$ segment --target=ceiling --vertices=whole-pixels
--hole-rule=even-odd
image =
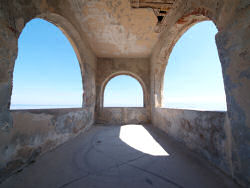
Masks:
[[[95,54],[99,57],[126,57],[130,58],[135,57],[147,57],[150,55],[153,48],[158,39],[158,34],[154,32],[154,28],[157,22],[157,19],[152,9],[134,9],[130,7],[130,0],[74,0],[69,2],[71,2],[73,6],[78,8],[78,11],[76,15],[81,27],[87,38],[89,44]]]

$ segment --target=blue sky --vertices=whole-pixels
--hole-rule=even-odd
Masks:
[[[179,39],[172,51],[165,71],[164,82],[164,107],[175,108],[183,108],[207,110],[226,110],[226,101],[221,66],[215,41],[215,36],[217,32],[216,26],[210,21],[204,21],[193,26]]]
[[[26,25],[18,41],[19,50],[14,70],[13,85],[13,90],[11,102],[11,108],[37,108],[70,107],[80,107],[82,103],[82,96],[83,90],[79,63],[72,47],[68,40],[58,28],[49,22],[39,19],[34,19]],[[164,81],[164,107],[218,110],[226,110],[225,96],[223,83],[221,69],[214,37],[217,32],[216,28],[212,22],[202,22],[194,26],[183,35],[177,43],[172,52],[166,70]],[[119,76],[112,79],[107,85],[104,95],[104,106],[143,106],[143,94],[141,86],[134,78],[127,76]]]
[[[104,107],[120,106],[129,107],[143,107],[143,92],[142,88],[140,84],[137,80],[130,76],[124,75],[119,75],[121,76],[117,76],[110,80],[106,86],[104,93]]]
[[[54,25],[46,21],[39,19],[34,19],[27,24],[22,32],[18,41],[18,56],[15,65],[13,79],[13,90],[11,104],[32,105],[60,105],[81,106],[82,102],[82,82],[79,64],[75,53],[70,43],[63,33]]]

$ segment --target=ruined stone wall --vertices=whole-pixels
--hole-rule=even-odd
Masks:
[[[2,0],[0,3],[0,181],[33,160],[39,154],[54,148],[68,139],[82,132],[94,122],[95,96],[95,82],[96,58],[88,45],[75,16],[76,7],[71,6],[68,1],[48,0]],[[50,22],[60,28],[72,44],[78,59],[81,69],[84,93],[83,96],[83,108],[79,109],[73,109],[63,110],[61,109],[55,110],[10,111],[9,109],[12,90],[12,83],[13,71],[18,51],[18,39],[26,23],[35,18],[41,18]]]
[[[165,132],[170,136],[183,143],[189,148],[199,153],[215,165],[220,167],[223,171],[227,172],[231,169],[228,169],[231,164],[229,164],[229,160],[230,156],[228,155],[230,149],[226,139],[226,129],[228,128],[229,124],[228,118],[226,112],[214,112],[202,111],[186,110],[178,109],[156,108],[153,118],[154,125],[159,128]]]
[[[10,111],[13,118],[13,127],[7,131],[0,131],[0,140],[0,182],[4,180],[7,177],[21,169],[27,165],[35,161],[36,157],[41,154],[52,149],[66,141],[71,138],[88,129],[93,123],[93,117],[89,113],[94,114],[87,109],[65,109],[31,110],[20,110]]]
[[[116,122],[121,125],[124,122],[134,123],[143,122],[149,122],[150,116],[150,95],[149,97],[150,91],[150,80],[149,59],[145,58],[115,58],[111,59],[107,58],[98,58],[97,64],[96,81],[96,119],[98,123],[104,122],[109,124],[113,124]],[[119,75],[127,75],[131,76],[136,79],[141,85],[143,90],[144,96],[144,108],[107,108],[103,107],[103,103],[104,91],[107,83],[113,78]],[[134,111],[134,115],[130,114]]]
[[[250,3],[246,0],[222,0],[214,0],[208,1],[198,0],[176,0],[173,7],[166,17],[165,29],[161,34],[158,43],[153,51],[151,58],[151,82],[152,120],[155,127],[159,123],[156,118],[162,115],[160,108],[162,104],[163,79],[169,56],[174,46],[183,33],[194,24],[204,20],[212,20],[217,27],[218,33],[216,36],[216,42],[221,63],[227,100],[227,106],[228,126],[227,131],[221,128],[222,134],[225,134],[226,142],[229,146],[227,152],[228,157],[224,165],[229,165],[225,168],[218,164],[216,165],[223,170],[227,169],[226,173],[230,175],[241,184],[246,186],[250,184],[250,147],[249,143],[250,137],[250,102],[249,98],[250,88],[250,80],[249,76],[250,72],[250,58],[249,54],[250,42]],[[160,128],[165,124],[167,131],[167,121],[162,121]],[[197,147],[201,152],[203,156],[207,157],[202,151],[204,148]],[[170,116],[169,111],[163,113],[168,117]],[[177,133],[173,132],[172,136],[177,137]],[[193,122],[191,120],[191,126],[194,126]],[[193,132],[198,138],[197,132]],[[179,139],[185,142],[184,138]],[[213,159],[208,159],[214,163]]]

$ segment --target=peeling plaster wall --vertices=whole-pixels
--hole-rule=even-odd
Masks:
[[[96,57],[87,43],[84,35],[80,29],[79,24],[75,18],[74,9],[67,1],[49,0],[4,0],[0,2],[0,182],[14,172],[33,161],[35,157],[42,153],[52,149],[78,134],[93,124],[94,120],[95,98],[95,88]],[[13,71],[18,51],[18,39],[26,23],[32,19],[38,17],[51,22],[61,29],[70,41],[76,53],[81,69],[84,93],[83,96],[83,109],[73,109],[37,110],[13,111],[9,110],[12,88],[12,83]]]
[[[230,148],[228,139],[232,139],[226,136],[226,130],[229,126],[228,123],[229,123],[227,115],[225,112],[216,112],[200,111],[188,110],[176,109],[156,108],[154,111],[152,120],[154,125],[159,128],[165,132],[170,136],[183,143],[190,149],[195,151],[204,157],[209,161],[215,165],[220,167],[225,173],[231,170],[230,157]]]
[[[37,110],[26,110],[10,111],[13,118],[13,128],[9,130],[4,132],[0,132],[0,182],[4,180],[7,177],[21,169],[30,163],[34,162],[35,158],[39,155],[54,148],[59,145],[82,132],[86,131],[93,123],[93,119],[94,111],[89,109],[77,109],[59,109]]]
[[[194,24],[204,20],[212,20],[218,28],[218,33],[216,36],[216,42],[221,63],[227,100],[227,111],[228,122],[226,132],[223,128],[221,134],[225,134],[229,144],[228,159],[225,163],[228,167],[222,167],[225,165],[215,164],[220,168],[233,177],[241,185],[246,186],[250,184],[250,99],[249,95],[250,91],[249,66],[250,58],[249,54],[250,48],[250,4],[248,0],[213,0],[209,1],[197,0],[176,0],[171,10],[167,16],[164,30],[160,36],[158,42],[153,50],[151,58],[151,84],[152,120],[154,116],[158,117],[161,110],[162,101],[163,81],[164,74],[168,61],[169,56],[174,46],[183,33]],[[176,132],[172,132],[172,136],[177,137]],[[157,126],[158,121],[153,121],[155,126]],[[179,139],[186,143],[181,137]],[[164,114],[169,117],[168,113]],[[167,126],[166,121],[164,126]],[[212,159],[210,161],[214,163]]]
[[[137,124],[149,124],[150,122],[150,116],[149,112],[146,108],[126,107],[105,107],[103,108],[102,108],[97,116],[96,122],[97,124],[114,125]]]

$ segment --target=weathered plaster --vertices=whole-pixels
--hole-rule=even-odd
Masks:
[[[199,153],[212,163],[218,166],[226,172],[230,171],[230,161],[228,160],[230,155],[230,149],[227,144],[229,138],[227,136],[225,132],[228,123],[227,116],[225,112],[215,112],[187,110],[175,109],[158,108],[154,110],[152,121],[154,125],[159,128],[165,132],[170,136],[183,143],[188,147],[193,150]]]
[[[221,63],[227,100],[228,118],[227,132],[230,142],[227,143],[231,149],[227,155],[229,155],[228,160],[225,164],[229,164],[226,173],[228,173],[240,183],[246,186],[250,181],[250,159],[249,161],[250,151],[249,139],[250,131],[249,127],[250,107],[249,95],[250,91],[250,80],[248,79],[249,65],[250,60],[249,56],[250,20],[249,1],[223,1],[213,0],[211,1],[177,0],[167,15],[164,31],[160,35],[158,42],[153,50],[151,58],[151,84],[152,120],[162,104],[163,79],[169,56],[174,46],[183,33],[194,24],[204,20],[212,20],[217,27],[218,31],[216,38],[217,47]],[[158,125],[154,123],[155,127]]]
[[[27,164],[35,157],[41,153],[49,150],[55,147],[82,131],[84,131],[84,127],[88,127],[93,124],[94,120],[95,94],[95,79],[96,57],[89,46],[84,37],[77,24],[72,17],[73,13],[69,10],[70,6],[58,1],[36,1],[28,0],[26,1],[0,1],[0,80],[0,144],[1,150],[0,157],[1,161],[0,168],[0,181]],[[83,108],[78,111],[74,109],[64,110],[55,110],[27,111],[13,112],[9,111],[11,93],[12,91],[12,77],[16,56],[17,58],[17,41],[26,23],[34,18],[41,18],[53,23],[62,30],[71,43],[76,53],[81,69],[84,93],[83,96]]]
[[[150,8],[131,9],[129,1],[115,0],[116,1],[107,0],[102,1],[96,0],[3,0],[0,3],[0,137],[1,178],[5,177],[26,164],[32,161],[35,156],[56,146],[90,126],[94,121],[107,124],[139,123],[152,121],[154,125],[164,130],[171,136],[182,142],[192,149],[199,153],[244,186],[248,186],[250,182],[250,97],[249,55],[250,41],[250,5],[248,0],[175,0],[163,21],[160,30],[161,34],[153,33],[158,19]],[[70,41],[76,52],[81,69],[84,90],[83,99],[83,108],[75,110],[49,110],[10,112],[9,108],[12,89],[12,77],[15,61],[18,51],[17,44],[19,36],[28,21],[38,17],[50,21],[61,29]],[[160,109],[162,101],[163,77],[170,53],[181,35],[194,24],[204,20],[213,20],[219,31],[215,38],[221,63],[227,100],[228,113],[202,112],[179,110]],[[102,108],[103,94],[106,83],[113,77],[121,74],[128,74],[135,78],[141,83],[144,93],[144,108]],[[139,2],[149,2],[153,5],[159,0],[140,0]],[[170,0],[160,0],[161,4]]]
[[[129,58],[138,57],[148,57],[151,53],[151,51],[158,38],[158,34],[154,32],[154,25],[158,22],[151,9],[132,9],[130,6],[129,0],[104,0],[100,1],[94,0],[86,0],[84,1],[78,0],[70,2],[79,9],[78,19],[83,31],[86,35],[89,42],[93,50],[98,57],[118,58],[123,57]]]
[[[9,130],[4,132],[0,132],[0,140],[1,138],[0,147],[0,182],[13,173],[14,173],[28,164],[33,162],[37,156],[41,154],[54,148],[60,144],[84,131],[89,128],[92,124],[94,120],[94,111],[90,109],[61,109],[39,110],[24,110],[10,111],[13,118],[13,128]]]
[[[103,100],[106,84],[114,77],[120,75],[128,75],[134,77],[141,84],[143,91],[144,104],[144,108],[148,111],[147,114],[150,114],[150,95],[149,97],[150,89],[150,82],[149,78],[150,73],[149,68],[149,60],[146,58],[118,58],[114,59],[106,58],[98,58],[97,64],[96,81],[96,115],[99,116],[103,117],[102,112],[104,112],[103,107],[104,98]]]
[[[117,125],[136,124],[148,124],[152,121],[150,121],[150,117],[149,110],[145,109],[147,108],[133,107],[103,107],[105,108],[101,108],[99,112],[96,116],[96,123],[98,124],[113,125]]]

